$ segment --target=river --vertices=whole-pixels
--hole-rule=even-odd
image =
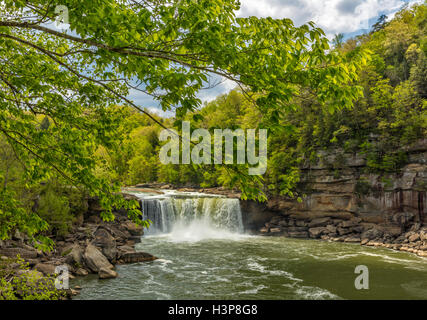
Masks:
[[[150,194],[137,194],[142,200],[146,216],[154,222],[153,227],[142,238],[136,249],[150,253],[160,258],[152,262],[117,266],[119,277],[115,279],[99,280],[97,274],[74,279],[70,284],[82,286],[81,293],[73,299],[264,299],[427,299],[427,259],[406,253],[381,248],[365,247],[355,244],[256,236],[248,235],[244,233],[238,200],[197,194],[186,194],[169,191],[166,195]],[[354,269],[359,265],[367,266],[369,271],[369,289],[357,290],[354,283],[357,276]]]

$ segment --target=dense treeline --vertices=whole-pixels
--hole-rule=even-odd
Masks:
[[[386,22],[383,16],[371,32],[343,42],[335,41],[335,49],[342,54],[349,54],[360,47],[371,50],[372,55],[369,64],[361,71],[358,85],[363,88],[364,96],[355,102],[353,107],[336,110],[325,109],[308,93],[294,98],[293,107],[279,114],[279,125],[273,126],[269,133],[269,159],[264,188],[271,192],[294,196],[299,179],[299,165],[305,161],[317,162],[319,150],[339,147],[348,152],[362,152],[367,155],[369,171],[392,172],[398,170],[406,161],[404,153],[400,147],[409,145],[418,139],[426,136],[427,78],[427,6],[421,5],[398,12],[392,21]],[[160,127],[139,114],[128,110],[122,128],[126,136],[118,150],[98,150],[104,163],[99,168],[100,174],[107,174],[128,185],[145,182],[159,181],[181,185],[199,185],[203,187],[220,186],[233,187],[235,180],[232,174],[224,166],[162,165],[158,156],[160,145],[158,138]],[[243,129],[263,127],[265,119],[246,93],[238,88],[206,104],[202,109],[180,120],[190,120],[193,127]],[[174,120],[161,118],[165,125],[172,127]]]
[[[366,64],[367,52],[358,47],[349,54],[332,52],[326,34],[311,21],[296,27],[290,19],[235,17],[241,3],[237,0],[167,0],[125,1],[111,0],[95,1],[5,0],[0,3],[0,142],[5,161],[0,164],[0,239],[8,239],[18,230],[28,235],[33,244],[48,247],[54,243],[42,234],[54,229],[66,232],[68,221],[82,210],[75,200],[86,196],[97,197],[102,208],[101,217],[108,221],[114,219],[113,210],[124,209],[135,222],[147,226],[135,201],[126,201],[120,194],[120,182],[130,183],[140,180],[186,181],[213,184],[237,184],[248,198],[255,199],[262,198],[262,179],[258,176],[248,177],[234,168],[228,168],[231,175],[225,175],[216,168],[209,168],[210,175],[191,167],[176,168],[158,166],[155,153],[157,147],[156,129],[141,119],[140,114],[161,126],[161,121],[129,98],[134,89],[156,100],[164,111],[173,110],[180,119],[199,110],[202,105],[199,95],[201,90],[209,87],[214,77],[225,77],[253,94],[252,98],[263,115],[266,128],[280,127],[279,117],[283,110],[292,106],[292,97],[308,91],[319,104],[332,110],[344,106],[350,107],[362,92],[354,83],[358,78],[358,71]],[[68,20],[66,25],[58,26],[56,22]]]
[[[82,214],[87,193],[115,186],[110,190],[116,190],[120,184],[129,185],[155,181],[186,185],[238,187],[259,195],[258,189],[298,198],[299,166],[304,161],[318,161],[317,150],[337,147],[367,153],[369,170],[382,171],[395,171],[405,163],[405,156],[398,149],[426,136],[427,62],[427,41],[426,37],[427,5],[421,5],[400,11],[391,22],[380,21],[372,32],[343,42],[337,36],[332,57],[344,57],[350,61],[366,49],[372,52],[371,58],[359,73],[358,86],[354,85],[348,97],[338,90],[341,74],[347,74],[350,79],[357,68],[353,63],[339,67],[353,69],[339,71],[328,66],[329,73],[318,71],[306,74],[294,66],[297,85],[290,84],[280,89],[291,97],[286,105],[267,108],[268,103],[276,103],[277,99],[273,93],[264,98],[260,92],[254,93],[243,86],[219,97],[196,111],[189,113],[179,112],[176,119],[155,116],[151,119],[135,108],[118,106],[102,107],[101,89],[94,85],[82,84],[80,89],[82,96],[66,109],[67,99],[61,100],[51,92],[44,95],[54,107],[54,114],[33,116],[25,110],[18,114],[26,120],[20,128],[28,135],[12,131],[0,135],[0,238],[8,238],[15,229],[33,235],[37,232],[64,234],[68,232],[72,221]],[[257,180],[253,186],[250,176],[243,179],[239,172],[248,172],[244,164],[231,170],[226,166],[164,165],[159,162],[159,151],[162,144],[159,140],[160,125],[179,128],[182,120],[190,120],[193,128],[225,128],[234,129],[269,128],[268,169],[263,181]],[[335,101],[347,101],[361,89],[365,96],[357,100],[351,108],[344,103],[337,109],[337,103],[325,103],[333,98],[323,96],[326,92],[337,95]],[[301,49],[302,43],[296,42],[298,54],[305,54],[313,65],[318,58],[320,65],[328,65],[320,53],[312,57]],[[309,35],[319,42],[319,52],[326,48],[315,31]],[[67,173],[72,173],[79,187],[72,187]],[[43,154],[42,159],[31,153],[39,145]],[[113,202],[110,198],[102,198],[106,207],[111,209]],[[97,107],[91,111],[78,103],[90,104],[95,103]],[[35,141],[33,145],[24,145],[30,136]],[[315,93],[312,87],[317,83],[323,86]],[[23,152],[27,155],[22,161],[17,152]],[[15,141],[10,138],[22,138],[22,146]],[[47,245],[52,245],[47,238],[39,238]],[[58,166],[59,171],[41,162]],[[46,88],[35,83],[33,88]],[[16,103],[4,100],[7,105]],[[113,219],[108,213],[104,218]]]

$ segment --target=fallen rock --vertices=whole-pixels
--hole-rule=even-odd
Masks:
[[[108,268],[101,268],[98,272],[99,279],[107,279],[116,278],[118,275],[119,274],[115,271]]]
[[[50,275],[55,274],[55,266],[51,264],[49,264],[39,263],[35,265],[34,269],[39,271],[43,273],[45,275]]]
[[[82,247],[80,245],[76,244],[71,248],[71,250],[66,256],[66,262],[71,265],[73,265],[77,267],[81,267],[83,264],[83,257],[84,251]]]
[[[410,242],[415,242],[419,240],[420,240],[420,235],[416,233],[416,234],[411,235],[408,239]]]
[[[100,249],[101,251],[104,255],[110,262],[114,262],[116,259],[117,255],[117,251],[116,242],[114,238],[111,234],[110,232],[103,228],[99,228],[95,231],[94,235],[95,237],[91,243],[93,245]]]
[[[96,273],[102,268],[111,269],[115,268],[114,267],[108,260],[96,247],[91,244],[89,244],[86,249],[83,257],[84,259],[85,264],[89,267],[90,270]]]
[[[85,276],[89,274],[87,270],[82,268],[78,268],[75,273],[78,276]]]
[[[427,257],[427,251],[419,250],[418,250],[417,254],[422,257]]]
[[[349,243],[360,243],[361,241],[361,239],[357,237],[348,237],[344,239],[344,242]]]
[[[148,253],[142,252],[128,252],[123,254],[121,259],[122,259],[124,263],[132,263],[141,262],[152,261],[158,259],[158,258]]]
[[[361,240],[361,245],[366,245],[369,241],[370,240],[366,238]]]
[[[372,240],[380,237],[383,236],[383,232],[379,229],[374,227],[366,231],[361,234],[361,238],[363,239],[367,238],[366,239]]]
[[[326,232],[327,232],[327,228],[323,227],[318,227],[316,228],[311,228],[309,229],[310,237],[314,238],[318,238],[323,234]]]
[[[135,224],[136,223],[130,222],[132,221],[128,221],[123,224],[123,225],[126,230],[133,236],[141,236],[143,233],[143,227]]]

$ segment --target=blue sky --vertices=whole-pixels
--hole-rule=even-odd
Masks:
[[[328,38],[332,39],[335,34],[342,33],[348,37],[357,35],[369,30],[376,21],[380,15],[385,14],[391,19],[396,12],[406,4],[423,3],[425,0],[241,0],[241,9],[237,12],[237,16],[242,17],[256,16],[258,17],[289,18],[293,20],[296,25],[301,25],[309,21],[313,21],[324,30]],[[138,92],[134,91],[129,96],[135,103],[152,111],[164,115],[171,116],[171,112],[164,113],[157,108],[158,103]],[[227,80],[214,88],[209,90],[203,90],[198,97],[204,101],[211,101],[217,96],[231,90],[235,85]]]

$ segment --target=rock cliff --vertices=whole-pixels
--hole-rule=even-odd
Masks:
[[[272,196],[266,204],[256,204],[250,201],[242,201],[242,207],[247,227],[252,230],[267,235],[280,235],[304,238],[320,238],[351,242],[374,242],[388,244],[400,244],[410,242],[416,254],[425,255],[427,249],[424,235],[427,213],[427,138],[404,150],[408,160],[407,165],[393,173],[373,174],[367,168],[367,158],[362,154],[349,154],[337,149],[321,152],[320,162],[302,167],[300,192],[304,195],[301,202],[281,196]]]

